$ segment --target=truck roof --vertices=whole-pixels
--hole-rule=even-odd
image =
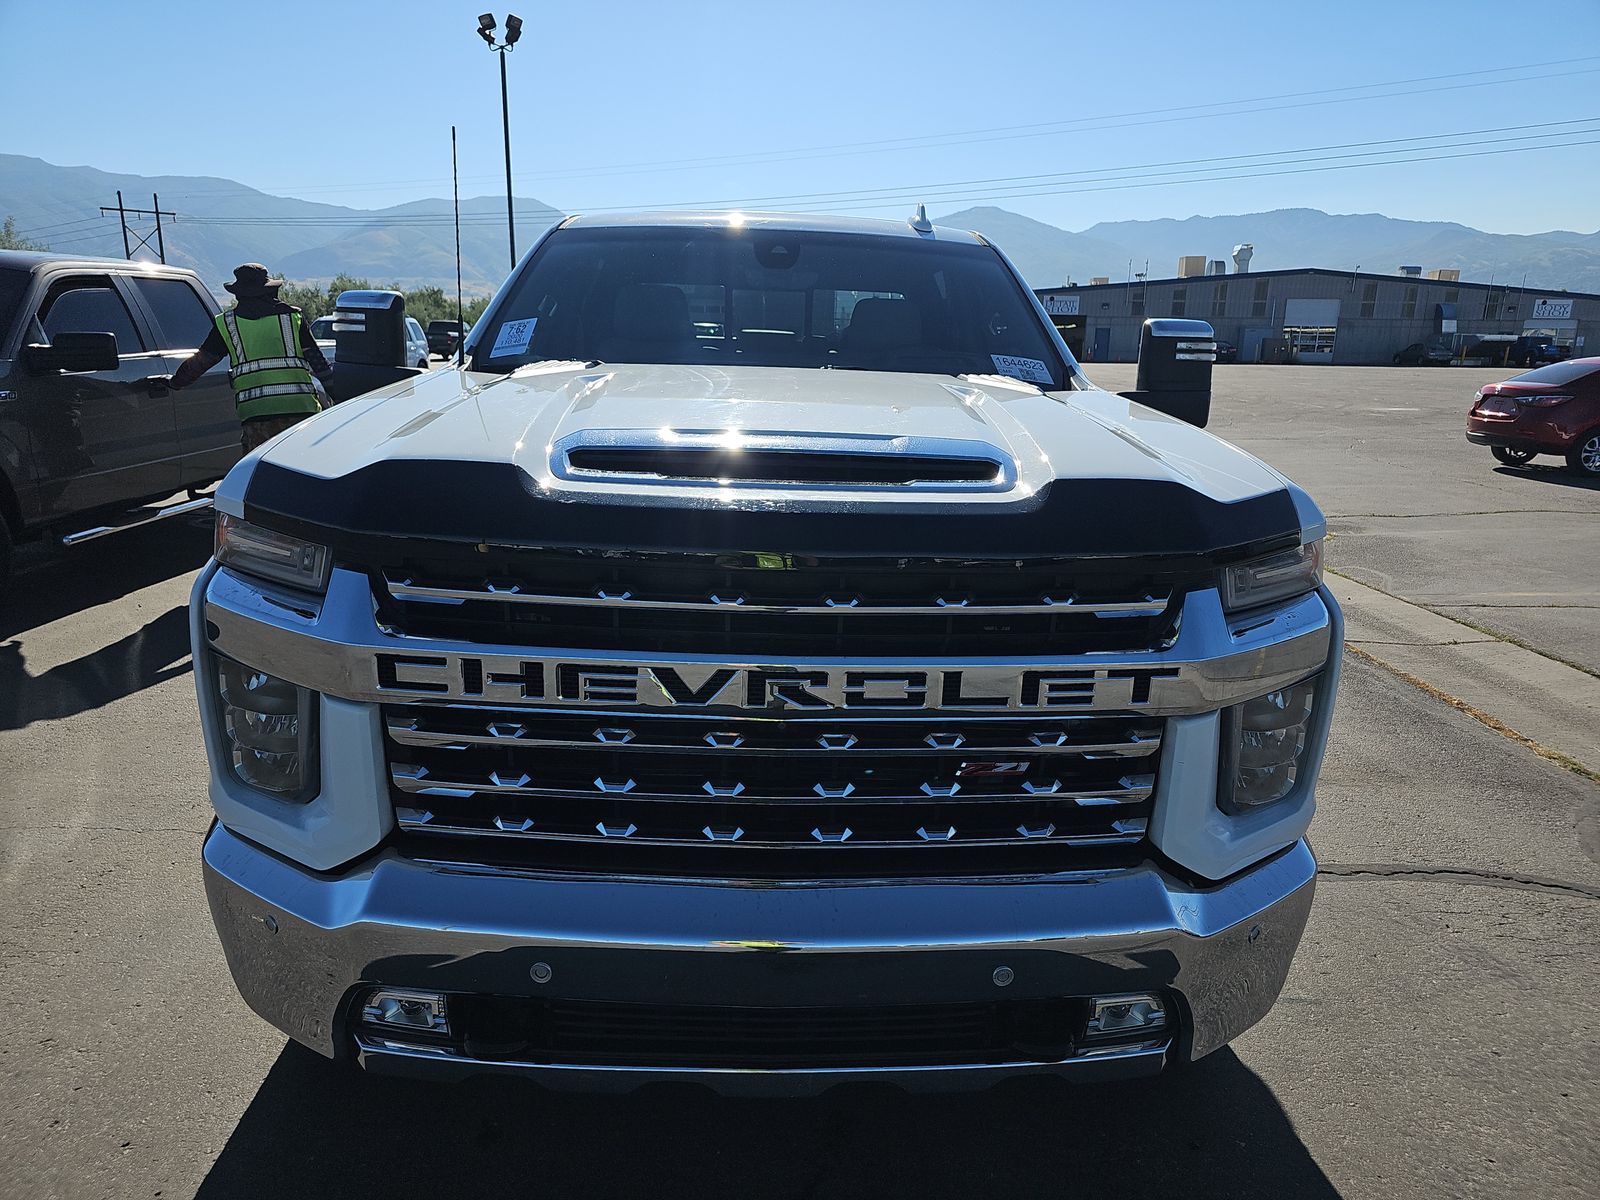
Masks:
[[[801,232],[828,232],[916,238],[930,236],[912,228],[906,219],[897,220],[770,212],[702,211],[576,214],[561,223],[562,228],[642,227],[678,226],[699,228],[752,227]],[[980,234],[970,231],[934,225],[931,236],[987,244]]]
[[[31,271],[41,266],[67,264],[96,268],[101,270],[116,269],[120,271],[132,270],[152,274],[196,274],[188,268],[143,261],[45,251],[0,250],[0,269],[14,269]]]

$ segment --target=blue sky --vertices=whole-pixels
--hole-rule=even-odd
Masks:
[[[1499,232],[1600,228],[1600,0],[1550,4],[1523,15],[1501,3],[1266,4],[973,2],[639,3],[523,4],[526,32],[509,63],[516,190],[567,211],[709,204],[899,215],[919,196],[937,213],[989,202],[1075,230],[1102,220],[1308,207],[1460,222]],[[478,5],[443,0],[85,3],[62,5],[0,0],[0,111],[10,113],[0,150],[139,174],[221,175],[273,193],[365,207],[449,194],[449,125],[459,125],[464,196],[502,191],[498,77],[493,57],[474,34]],[[1402,150],[1433,161],[1332,170],[1328,166],[1394,157]],[[1195,164],[1247,153],[1255,160]]]

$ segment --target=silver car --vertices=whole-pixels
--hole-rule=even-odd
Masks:
[[[417,319],[406,317],[405,321],[406,331],[405,364],[425,370],[429,367],[429,353],[425,334]],[[331,315],[313,319],[311,330],[313,337],[329,363],[334,363],[336,356],[336,342],[333,329],[334,319]]]

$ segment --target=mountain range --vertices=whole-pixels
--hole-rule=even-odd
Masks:
[[[153,192],[175,216],[163,222],[168,261],[194,269],[216,290],[240,261],[260,261],[297,282],[323,283],[342,272],[382,284],[455,286],[454,221],[449,199],[425,199],[381,209],[360,209],[268,194],[221,177],[119,175],[84,166],[62,167],[31,157],[0,154],[0,220],[12,215],[20,232],[57,250],[121,258],[123,240],[116,215],[100,216],[100,205],[114,205],[119,188],[128,206],[150,207]],[[999,208],[973,207],[934,218],[940,224],[978,230],[1004,249],[1035,288],[1105,276],[1117,281],[1147,268],[1151,278],[1172,277],[1182,254],[1227,260],[1236,243],[1253,243],[1252,270],[1304,267],[1391,272],[1401,264],[1460,269],[1465,281],[1527,283],[1545,289],[1600,292],[1600,233],[1557,231],[1527,235],[1489,233],[1456,223],[1403,220],[1376,214],[1331,214],[1308,208],[1180,219],[1102,222],[1076,233]],[[462,277],[467,292],[480,295],[496,288],[509,269],[503,197],[481,196],[461,201]],[[562,213],[537,198],[517,198],[517,242],[521,250]]]
[[[177,214],[162,221],[167,261],[196,270],[215,292],[240,262],[259,261],[296,282],[324,283],[340,272],[406,288],[434,285],[455,289],[454,215],[449,198],[420,200],[387,208],[366,210],[268,194],[227,179],[210,177],[120,175],[86,167],[60,167],[35,158],[0,154],[0,220],[12,215],[18,232],[53,249],[78,254],[123,257],[122,233],[116,212],[101,216],[101,205],[115,206],[119,189],[125,205],[150,209],[157,194],[162,208]],[[510,268],[503,197],[484,196],[461,200],[462,282],[469,295],[493,292]],[[518,252],[563,215],[537,198],[516,199]],[[153,228],[150,219],[143,219],[141,232]]]

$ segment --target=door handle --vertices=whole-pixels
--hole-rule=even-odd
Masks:
[[[171,375],[152,375],[146,377],[141,381],[146,388],[151,398],[158,398],[169,395]]]

